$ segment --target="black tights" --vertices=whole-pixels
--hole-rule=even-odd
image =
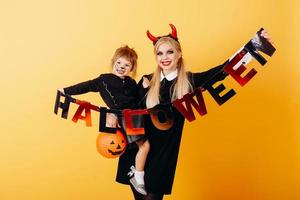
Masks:
[[[159,194],[149,193],[145,196],[144,196],[136,191],[130,184],[131,189],[133,193],[134,197],[135,200],[163,200],[163,194]]]

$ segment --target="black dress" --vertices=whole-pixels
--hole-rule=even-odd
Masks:
[[[136,103],[137,96],[135,91],[136,89],[136,81],[128,76],[123,79],[111,73],[102,74],[97,78],[90,80],[68,87],[64,88],[64,93],[71,95],[76,95],[83,94],[89,92],[99,92],[102,98],[108,107],[112,109],[119,109],[132,108]]]
[[[169,130],[159,130],[153,125],[149,115],[144,116],[145,121],[144,123],[146,135],[150,143],[150,148],[145,167],[145,185],[148,193],[163,194],[171,194],[178,156],[182,132],[185,118],[182,115],[171,103],[172,86],[176,82],[177,78],[170,81],[164,78],[161,82],[160,93],[160,104],[161,104],[172,113],[174,124]],[[130,170],[130,166],[134,165],[136,149],[127,149],[124,154],[123,153],[119,159],[116,181],[125,184],[129,184],[127,174]],[[199,73],[188,73],[189,79],[194,89],[201,86],[210,78],[223,69],[223,64],[205,72]],[[142,79],[138,84],[140,96],[142,102],[141,107],[145,109],[145,96],[147,91],[142,87]],[[151,75],[145,76],[151,79]]]
[[[130,109],[134,108],[137,102],[137,85],[135,80],[128,76],[125,76],[123,79],[111,73],[102,74],[97,78],[90,80],[68,87],[64,88],[64,92],[69,95],[76,95],[83,94],[89,92],[99,92],[102,98],[108,107],[112,109],[116,109],[120,110],[125,109]],[[128,144],[140,139],[144,138],[144,136],[127,136]],[[124,131],[124,127],[122,130]],[[123,123],[120,124],[123,125]],[[123,118],[118,118],[121,119]]]

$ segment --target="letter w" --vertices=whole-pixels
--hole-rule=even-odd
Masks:
[[[201,116],[202,116],[208,113],[207,112],[203,96],[201,90],[200,86],[199,88],[195,89],[192,93],[189,93],[183,96],[183,98],[173,101],[173,106],[189,121],[193,121],[195,120],[195,116],[192,107],[193,106]],[[196,96],[197,101],[198,102],[192,97]],[[184,101],[185,105],[183,103]]]

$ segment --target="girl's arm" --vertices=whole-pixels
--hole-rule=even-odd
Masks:
[[[72,86],[64,88],[63,90],[65,94],[72,95],[76,95],[83,94],[89,92],[98,92],[99,90],[100,85],[101,81],[101,76],[99,76],[99,77],[92,80],[90,80],[76,84]]]

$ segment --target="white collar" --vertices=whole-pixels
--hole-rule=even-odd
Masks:
[[[165,76],[161,70],[160,77],[160,81],[161,81],[165,78],[169,81],[170,81],[176,78],[178,74],[178,71],[176,67],[176,70],[172,72]]]

